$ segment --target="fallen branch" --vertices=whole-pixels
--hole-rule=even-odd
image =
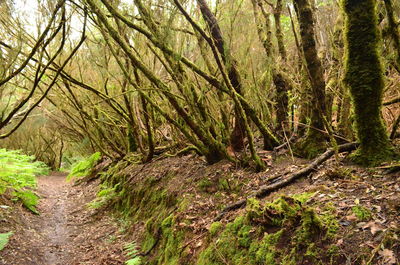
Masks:
[[[235,203],[229,205],[222,210],[214,220],[214,221],[218,221],[222,219],[225,214],[231,211],[241,208],[245,206],[249,198],[263,198],[272,192],[281,188],[289,184],[302,177],[306,176],[315,171],[317,167],[330,158],[335,153],[335,149],[328,149],[328,150],[315,159],[306,167],[290,175],[286,178],[279,182],[272,184],[268,185],[264,185],[259,189],[252,194],[241,200]],[[348,152],[353,150],[357,147],[357,143],[346,143],[348,144],[339,145],[337,148],[338,152]]]

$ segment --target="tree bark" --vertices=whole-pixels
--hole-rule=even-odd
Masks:
[[[213,14],[209,8],[205,0],[197,0],[201,12],[203,17],[207,24],[210,30],[212,38],[217,49],[221,56],[222,60],[226,67],[228,72],[228,76],[231,83],[233,87],[237,93],[243,96],[241,80],[239,72],[237,69],[237,63],[235,59],[231,56],[230,52],[227,48],[220,28],[218,22]],[[244,127],[243,120],[237,108],[235,108],[235,123],[234,128],[230,137],[230,141],[232,146],[235,151],[240,151],[244,149],[244,141],[246,132]]]
[[[383,76],[383,72],[377,47],[379,42],[379,36],[377,24],[377,18],[375,9],[376,0],[343,0],[342,2],[344,11],[346,16],[345,23],[345,50],[346,54],[345,73],[345,82],[348,86],[351,94],[355,115],[356,134],[360,145],[354,157],[355,161],[364,165],[375,165],[389,158],[392,154],[388,136],[386,131],[386,127],[381,117],[381,111],[384,83]]]
[[[311,116],[310,127],[308,130],[306,138],[302,141],[300,149],[302,149],[301,154],[307,157],[315,157],[325,146],[320,144],[325,138],[321,132],[324,130],[324,117],[326,114],[326,109],[325,86],[324,73],[321,61],[319,57],[318,58],[315,36],[315,21],[311,7],[308,0],[295,0],[294,3],[299,22],[302,48],[306,63],[308,75],[311,85],[311,89],[312,93],[311,98]]]

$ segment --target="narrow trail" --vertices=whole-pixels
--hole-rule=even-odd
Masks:
[[[38,209],[41,213],[39,225],[40,232],[44,237],[47,243],[44,247],[44,265],[60,265],[65,264],[68,257],[67,246],[69,242],[69,235],[71,234],[70,227],[67,222],[68,216],[67,209],[68,191],[71,187],[71,185],[65,182],[65,175],[54,175],[39,178],[39,193],[42,195]]]
[[[123,232],[116,221],[107,215],[106,211],[98,211],[88,208],[87,204],[94,199],[98,190],[98,181],[75,186],[65,181],[65,174],[53,173],[51,175],[39,177],[37,193],[41,197],[37,208],[41,215],[35,215],[20,207],[15,208],[9,214],[9,220],[0,220],[0,228],[5,223],[3,227],[6,231],[14,231],[14,234],[6,248],[0,254],[0,265],[76,265],[80,264],[93,265],[122,265],[125,260],[123,247],[124,245]]]

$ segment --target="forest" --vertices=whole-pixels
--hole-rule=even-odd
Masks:
[[[272,264],[400,264],[400,107],[400,2],[396,0],[39,0],[0,0],[0,264],[10,265],[139,264]]]

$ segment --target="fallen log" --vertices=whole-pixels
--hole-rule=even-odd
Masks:
[[[308,175],[317,169],[316,168],[335,154],[335,149],[331,148],[325,152],[318,157],[313,160],[308,166],[290,175],[281,181],[277,182],[273,184],[261,186],[257,191],[255,191],[250,195],[245,198],[227,206],[222,210],[214,220],[214,221],[218,221],[222,219],[226,213],[236,210],[245,206],[249,198],[256,198],[260,199],[265,197],[272,192],[277,190],[291,183],[300,178]],[[337,151],[340,153],[343,152],[347,152],[355,150],[358,145],[357,143],[346,143],[337,147]]]

